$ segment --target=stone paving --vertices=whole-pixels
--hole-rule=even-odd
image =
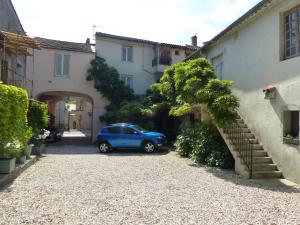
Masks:
[[[172,225],[181,224],[239,224],[289,224],[293,225],[300,224],[300,193],[299,189],[281,184],[278,180],[268,181],[257,181],[240,178],[231,171],[222,170],[196,165],[189,160],[178,157],[174,152],[164,151],[149,155],[138,151],[129,150],[114,152],[106,155],[97,153],[97,147],[90,145],[55,145],[47,146],[47,154],[17,178],[11,185],[0,191],[0,225],[37,224],[68,224],[72,225],[81,224],[114,224],[168,224]]]

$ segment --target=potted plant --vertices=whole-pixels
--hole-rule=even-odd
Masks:
[[[283,137],[283,142],[287,144],[295,145],[299,145],[299,137],[294,137],[290,134],[287,134],[287,135]]]
[[[32,149],[34,145],[33,144],[29,144],[29,146],[28,144],[25,150],[25,154],[27,159],[30,159],[30,156],[32,152]]]
[[[12,142],[9,142],[2,140],[0,142],[0,173],[2,174],[6,174],[10,173],[15,169],[16,159],[16,158],[20,156],[21,152],[21,147],[20,143],[16,141]]]
[[[26,161],[26,148],[23,148],[21,151],[19,156],[17,157],[16,162],[19,164],[24,164]]]
[[[48,136],[50,133],[50,131],[43,129],[40,134],[36,137],[34,139],[33,143],[34,145],[33,150],[33,154],[37,155],[41,155],[43,153],[45,146],[45,140]]]

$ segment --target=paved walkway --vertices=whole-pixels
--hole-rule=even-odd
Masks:
[[[277,180],[270,183],[258,182],[240,178],[231,171],[226,171],[194,165],[190,160],[180,158],[174,153],[165,152],[149,155],[136,151],[123,151],[107,154],[109,155],[98,154],[95,146],[53,145],[47,148],[47,154],[15,180],[13,184],[0,192],[0,225],[14,224],[68,224],[73,225],[80,224],[84,225],[91,224],[168,224],[172,225],[181,224],[233,224],[237,225],[248,224],[300,224],[300,189],[279,185]]]

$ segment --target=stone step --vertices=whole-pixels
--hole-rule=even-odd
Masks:
[[[249,127],[245,124],[243,123],[238,123],[239,127],[242,128],[247,128]]]
[[[240,118],[235,120],[238,122],[236,123],[244,123],[244,120]]]
[[[253,150],[263,150],[263,146],[259,144],[252,144]]]
[[[259,178],[282,178],[282,172],[280,171],[260,171],[258,172],[256,171],[252,173],[252,178],[256,179]]]
[[[256,163],[258,164],[262,163],[261,164],[265,163],[266,164],[272,164],[273,162],[271,157],[253,157],[253,163],[256,164]]]
[[[277,167],[276,164],[253,164],[252,169],[253,167],[253,171],[277,171]]]
[[[244,133],[242,134],[244,138],[249,139],[255,139],[255,135],[251,133]],[[231,134],[232,135],[226,134],[227,138],[234,139],[241,137],[239,136],[241,135],[237,135]]]
[[[242,133],[251,133],[251,130],[248,128],[241,128]]]
[[[260,150],[254,150],[253,153],[253,157],[268,157],[268,153],[266,151]]]

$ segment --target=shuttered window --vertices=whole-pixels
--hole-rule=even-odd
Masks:
[[[70,56],[68,54],[64,54],[59,53],[55,54],[55,76],[68,76],[69,74]]]
[[[122,49],[121,60],[125,62],[133,62],[133,47],[125,46],[123,46]]]
[[[300,55],[300,6],[299,6],[295,8],[286,13],[284,18],[285,32],[285,58],[289,58],[294,57]]]

